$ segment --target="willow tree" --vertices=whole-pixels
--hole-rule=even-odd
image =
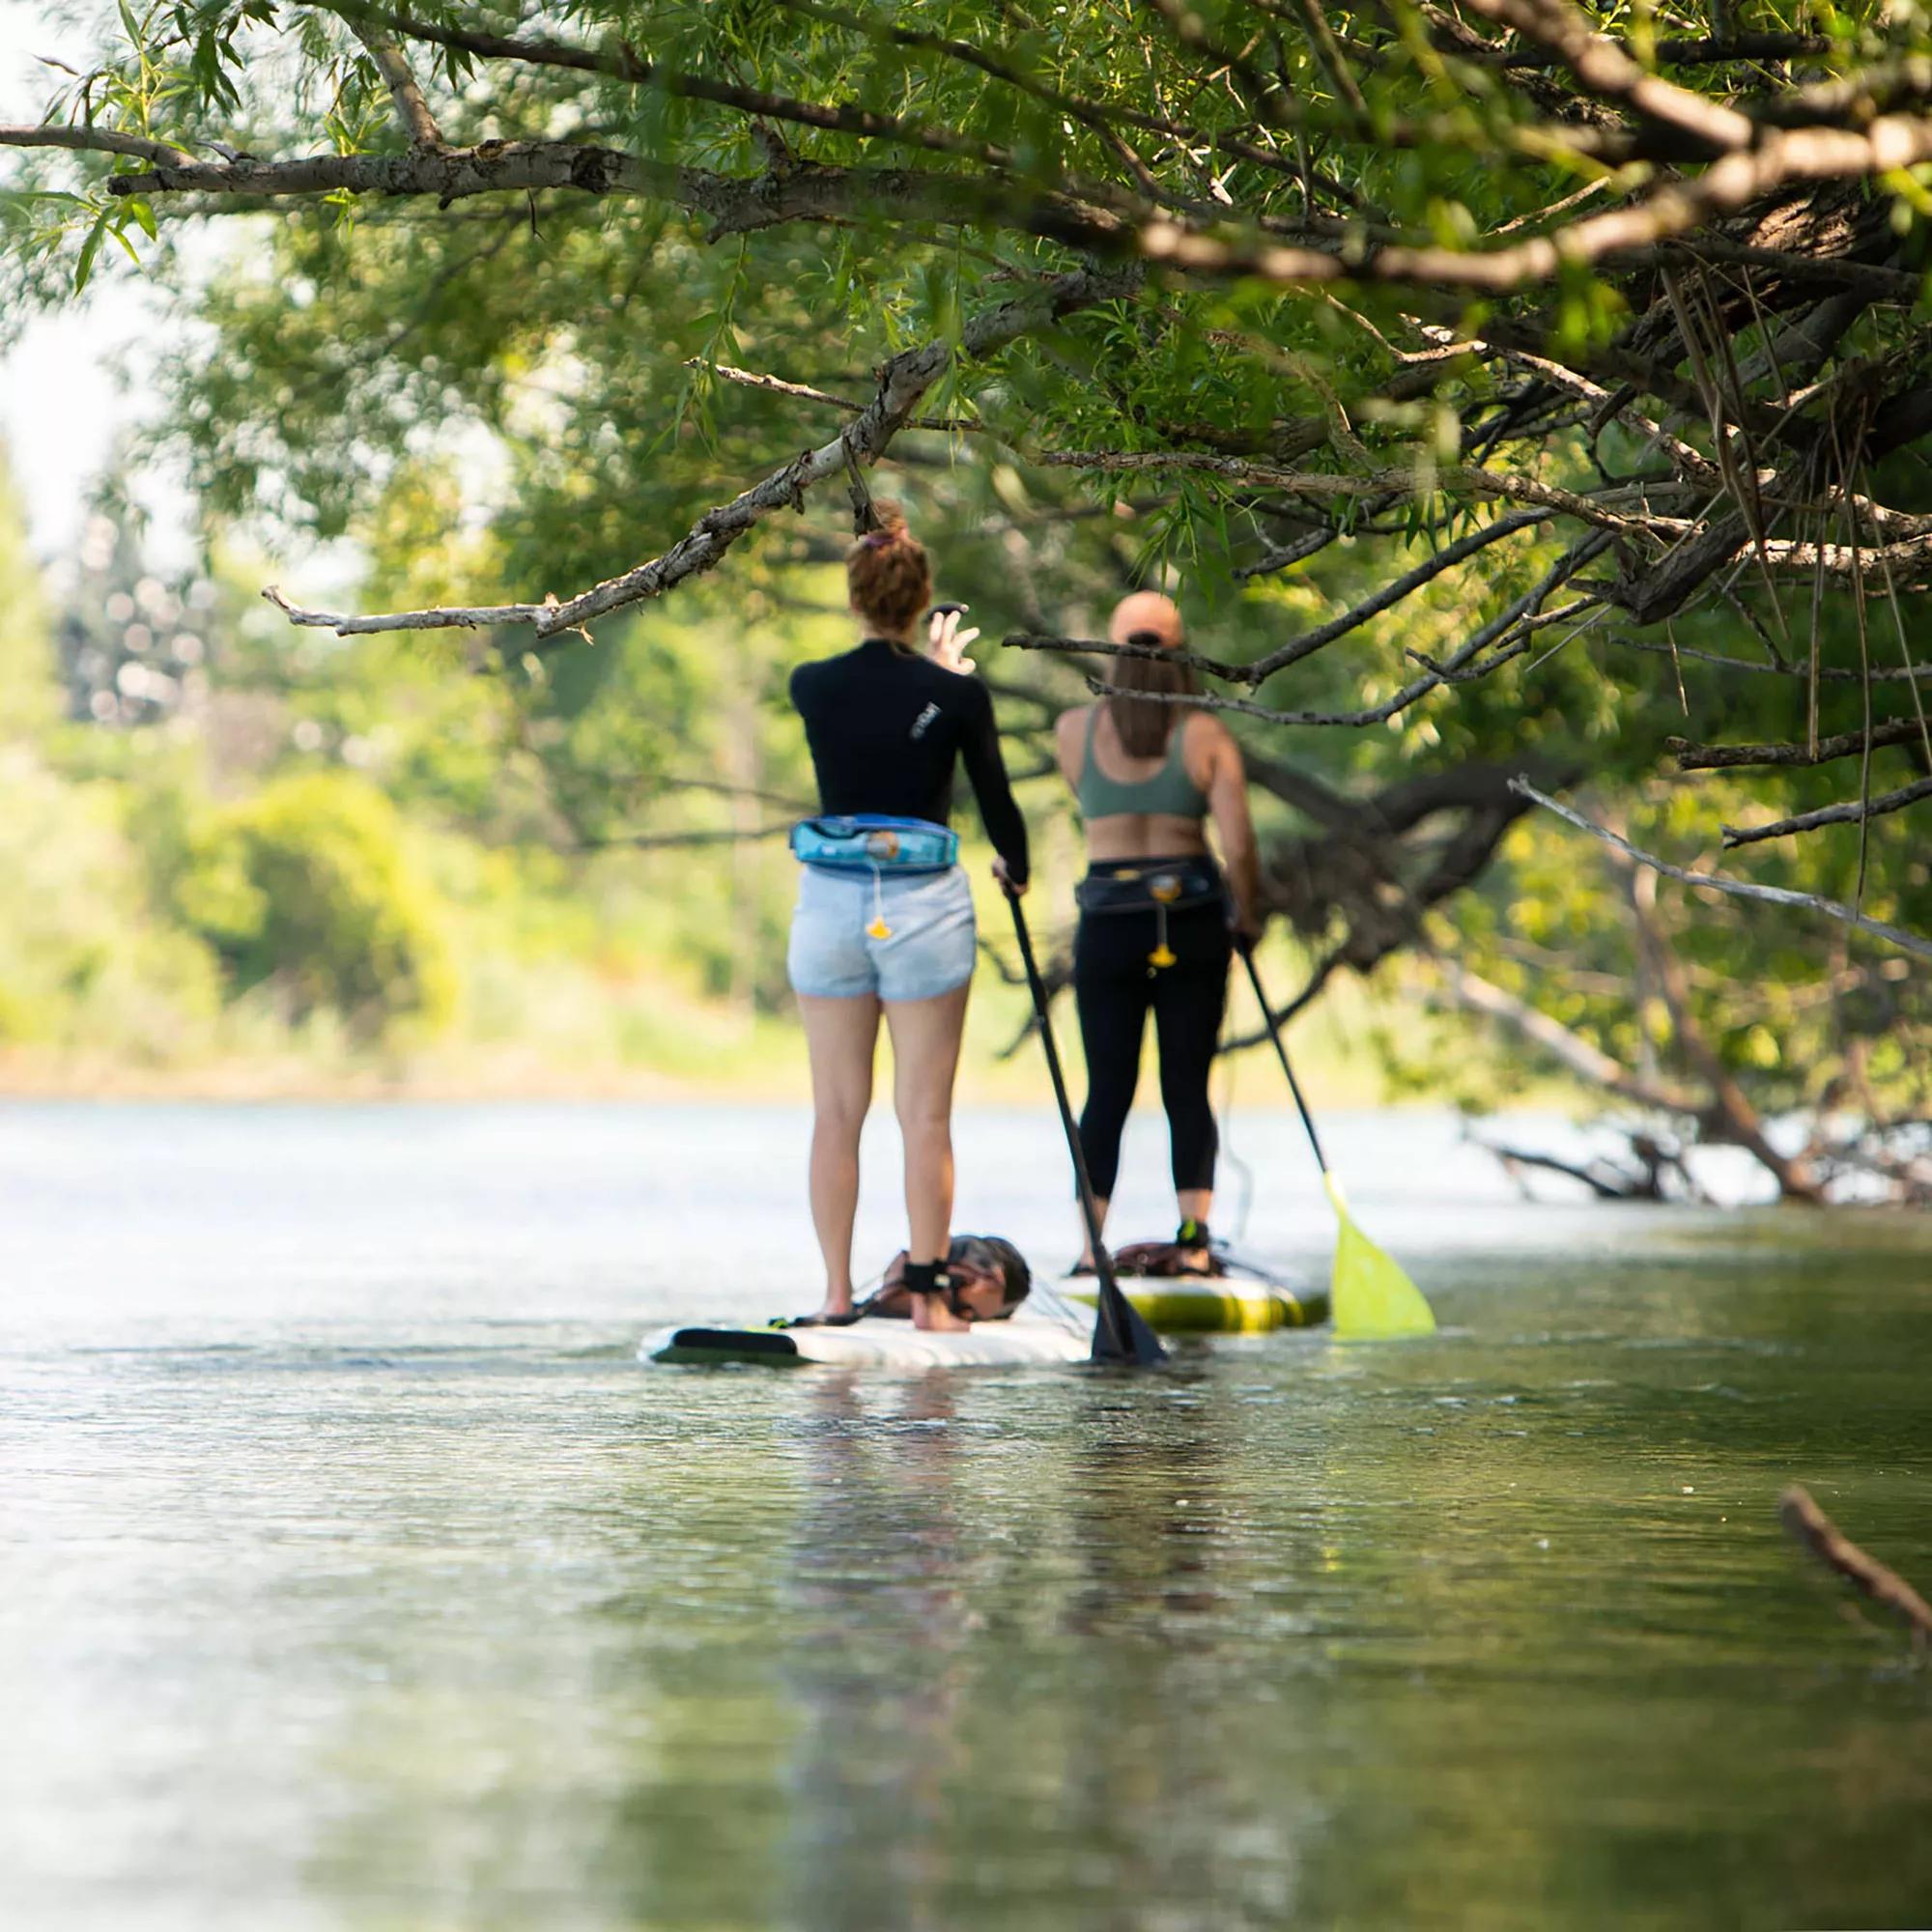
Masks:
[[[1818,1195],[1843,1160],[1922,1194],[1932,881],[1909,815],[1932,794],[1918,613],[1932,582],[1932,350],[1917,321],[1932,169],[1932,29],[1914,8],[1581,10],[1560,0],[1323,7],[1322,0],[938,0],[888,10],[833,0],[392,8],[249,0],[123,9],[121,38],[8,143],[22,150],[9,260],[17,293],[57,300],[122,251],[167,267],[182,224],[252,220],[198,300],[216,348],[172,373],[171,415],[214,508],[334,533],[426,451],[436,424],[487,423],[508,469],[490,494],[495,577],[420,609],[327,611],[274,589],[292,623],[352,635],[484,630],[512,663],[537,664],[724,564],[744,579],[819,554],[887,464],[1007,631],[1009,716],[1038,720],[1104,656],[1093,612],[1119,583],[1168,572],[1219,612],[1195,663],[1248,737],[1261,781],[1315,825],[1272,845],[1271,894],[1310,939],[1319,984],[1406,948],[1445,954],[1440,993],[1635,1104],[1753,1146],[1790,1194]],[[1679,891],[1643,842],[1750,847],[1749,874]],[[1528,827],[1531,799],[1583,781],[1620,847]],[[1765,1107],[1844,1105],[1858,1126],[1795,1155],[1767,1139]],[[1507,837],[1511,869],[1482,896],[1463,893]],[[1785,895],[1776,910],[1734,904],[1734,888]]]

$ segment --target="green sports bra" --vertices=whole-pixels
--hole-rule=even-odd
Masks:
[[[1094,739],[1102,706],[1096,702],[1089,711],[1083,760],[1076,791],[1077,802],[1085,820],[1123,814],[1156,814],[1200,820],[1207,815],[1207,797],[1187,773],[1184,760],[1185,714],[1170,728],[1167,754],[1162,767],[1149,779],[1124,782],[1109,777],[1100,769],[1094,755]]]

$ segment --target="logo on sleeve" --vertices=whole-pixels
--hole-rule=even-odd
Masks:
[[[941,709],[936,702],[928,702],[916,719],[908,735],[915,741],[923,739],[930,724],[941,716]]]

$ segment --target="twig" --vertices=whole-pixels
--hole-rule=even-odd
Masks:
[[[1718,745],[1694,745],[1681,739],[1666,739],[1666,748],[1675,754],[1679,769],[1686,771],[1726,769],[1744,766],[1809,767],[1861,753],[1866,746],[1876,749],[1911,742],[1920,737],[1920,724],[1913,718],[1880,722],[1869,732],[1850,731],[1820,739],[1816,747],[1790,743]]]
[[[0,126],[0,146],[55,147],[83,152],[97,152],[142,159],[161,168],[194,164],[195,156],[173,144],[104,128],[48,124]]]
[[[700,847],[718,844],[757,841],[785,836],[791,829],[792,821],[746,829],[697,829],[652,834],[617,835],[608,838],[581,841],[576,849],[585,851],[620,848],[639,850]]]
[[[1895,812],[1932,795],[1932,777],[1884,794],[1827,807],[1757,827],[1722,827],[1722,845],[1727,849],[1801,833],[1834,824],[1862,824],[1874,818]]]
[[[1522,1166],[1556,1173],[1581,1183],[1601,1199],[1622,1201],[1658,1198],[1654,1184],[1647,1191],[1641,1179],[1601,1162],[1615,1179],[1605,1180],[1600,1175],[1550,1154],[1504,1146],[1469,1135],[1470,1144],[1494,1157],[1509,1173]]]
[[[1817,912],[1866,932],[1918,956],[1932,959],[1932,941],[1874,919],[1841,903],[1813,895],[1739,880],[1717,874],[1695,872],[1640,850],[1612,831],[1578,814],[1518,777],[1510,781],[1511,788],[1584,832],[1618,850],[1635,864],[1693,887],[1713,890],[1729,895]]]
[[[838,409],[853,415],[861,412],[867,405],[855,400],[777,377],[694,356],[686,360],[684,367],[704,370],[724,382]],[[962,418],[914,417],[908,417],[902,428],[952,433],[986,433],[986,426],[979,421]]]
[[[1764,675],[1808,677],[1808,667],[1804,664],[1769,664],[1719,654],[1682,645],[1673,652],[1670,646],[1618,632],[1608,633],[1609,639],[1628,648],[1656,655],[1676,656],[1726,669]],[[1897,682],[1932,679],[1932,665],[1908,664],[1898,669],[1874,669],[1870,674],[1873,682]],[[1817,673],[1822,681],[1861,682],[1861,672],[1822,666]]]
[[[1779,1513],[1783,1528],[1826,1567],[1853,1583],[1868,1599],[1895,1612],[1910,1627],[1915,1647],[1922,1652],[1932,1643],[1932,1607],[1905,1578],[1868,1555],[1842,1534],[1801,1485],[1787,1488],[1780,1498]]]

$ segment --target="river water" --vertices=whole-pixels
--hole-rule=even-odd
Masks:
[[[1932,1232],[1896,1218],[1524,1205],[1440,1117],[1341,1119],[1330,1131],[1363,1223],[1410,1264],[1446,1324],[1431,1343],[1343,1348],[1321,1333],[1211,1343],[1151,1378],[1052,1371],[890,1377],[640,1367],[639,1335],[675,1316],[762,1315],[815,1299],[796,1112],[731,1108],[228,1108],[0,1106],[0,1921],[42,1928],[855,1928],[1923,1925],[1932,1921],[1932,1681],[1892,1631],[1856,1618],[1776,1530],[1779,1487],[1798,1479],[1871,1551],[1932,1585]],[[960,1225],[1009,1232],[1041,1260],[1068,1252],[1065,1170],[1046,1116],[985,1113],[963,1122]],[[1285,1115],[1242,1122],[1236,1149],[1264,1179],[1249,1245],[1319,1268],[1327,1220]],[[1165,1232],[1158,1128],[1136,1122],[1124,1196],[1153,1204],[1122,1236]],[[889,1134],[872,1150],[863,1240],[881,1262],[895,1231]]]

